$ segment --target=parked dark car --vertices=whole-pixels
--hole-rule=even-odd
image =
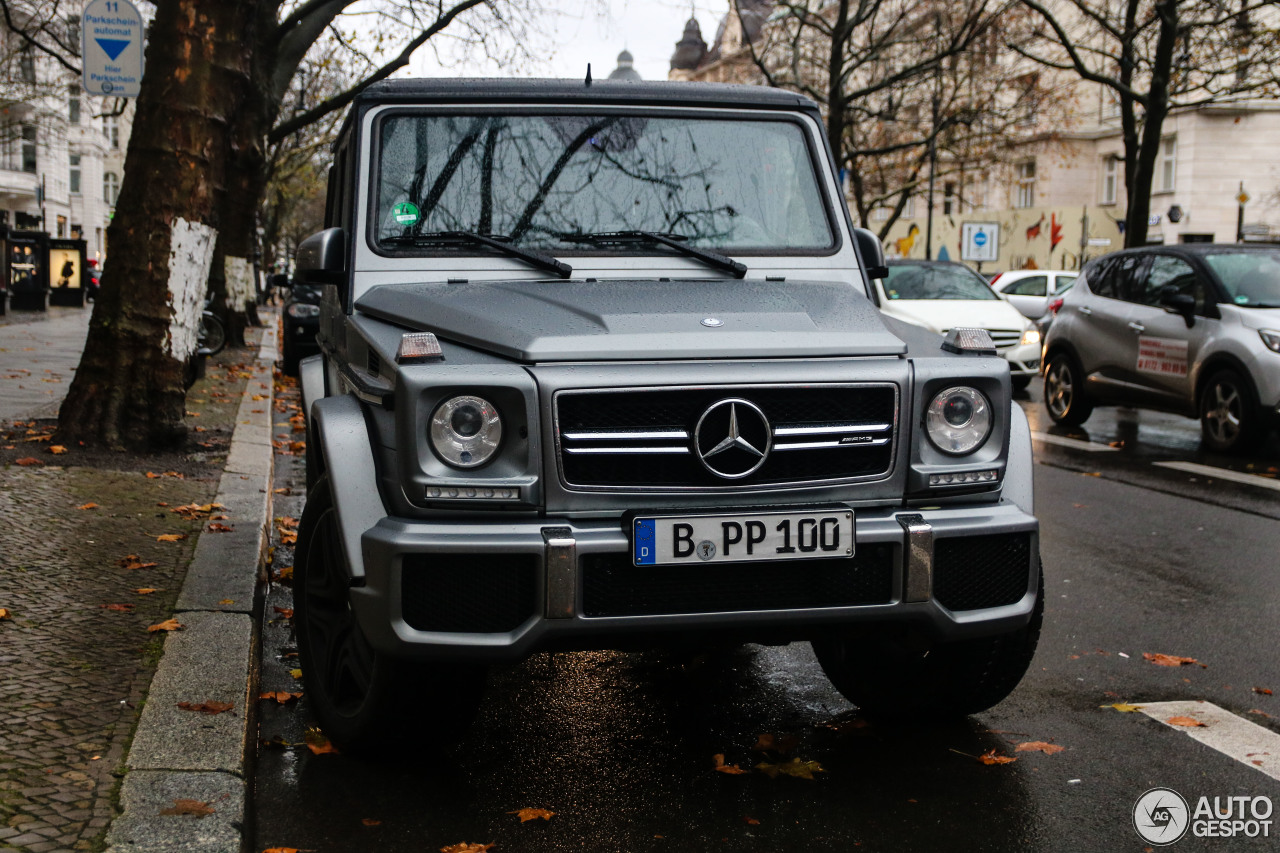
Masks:
[[[317,286],[293,281],[286,275],[281,274],[272,277],[272,283],[276,286],[290,289],[284,305],[282,336],[282,369],[288,375],[297,377],[301,358],[320,353],[316,338],[319,325],[321,289]]]

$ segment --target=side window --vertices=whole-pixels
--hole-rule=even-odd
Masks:
[[[1007,295],[1047,296],[1048,276],[1030,276],[1016,282],[1011,288],[1006,291]]]
[[[1118,257],[1110,270],[1109,276],[1112,280],[1115,291],[1114,297],[1129,302],[1145,303],[1146,278],[1150,265],[1151,256],[1144,254],[1129,254]]]
[[[1203,311],[1205,302],[1205,287],[1190,264],[1182,259],[1167,255],[1156,255],[1153,259],[1145,280],[1145,288],[1135,293],[1136,298],[1132,301],[1155,307],[1160,306],[1160,298],[1165,289],[1171,287],[1178,293],[1190,294],[1196,299],[1196,312]]]
[[[1055,294],[1061,294],[1066,292],[1072,288],[1076,282],[1077,276],[1073,275],[1060,275],[1056,276],[1055,285]]]
[[[1085,272],[1089,291],[1099,296],[1111,298],[1118,298],[1112,274],[1113,269],[1119,259],[1114,257],[1100,259],[1092,264]]]

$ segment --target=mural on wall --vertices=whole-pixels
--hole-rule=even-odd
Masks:
[[[1038,208],[979,212],[961,216],[934,216],[932,232],[932,256],[938,259],[962,259],[962,231],[967,221],[997,223],[1006,237],[1000,241],[998,260],[981,264],[965,262],[985,274],[1014,269],[1053,269],[1076,270],[1088,259],[1120,248],[1124,242],[1117,221],[1102,210],[1079,207]],[[919,218],[896,221],[885,241],[886,256],[923,259],[929,253],[925,244],[926,219]]]

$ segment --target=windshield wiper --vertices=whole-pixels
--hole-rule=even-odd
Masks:
[[[483,246],[524,261],[532,266],[554,273],[562,278],[569,278],[572,274],[572,267],[549,255],[536,251],[519,248],[507,242],[510,238],[503,235],[489,235],[468,231],[440,231],[417,234],[394,235],[382,238],[379,242],[393,245],[418,247],[441,246]]]
[[[686,256],[699,260],[709,266],[729,273],[738,279],[744,278],[748,270],[747,266],[724,255],[689,245],[685,236],[671,233],[639,230],[607,232],[576,235],[565,235],[559,238],[567,242],[589,243],[597,246],[620,245],[640,243],[663,245],[671,248]]]

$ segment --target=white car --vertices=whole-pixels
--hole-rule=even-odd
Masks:
[[[953,327],[983,328],[989,332],[999,353],[1008,361],[1014,389],[1024,389],[1039,372],[1040,334],[1033,324],[1009,302],[993,291],[984,278],[964,265],[947,261],[891,260],[887,262],[888,278],[876,280],[880,308],[886,315],[945,334]]]
[[[1067,292],[1074,285],[1079,273],[1074,271],[1042,270],[1017,270],[1002,273],[991,281],[991,288],[1001,294],[1025,316],[1036,321],[1044,316],[1051,301]]]

